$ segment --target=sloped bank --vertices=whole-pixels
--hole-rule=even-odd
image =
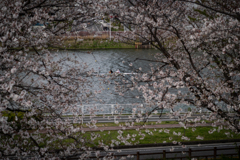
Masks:
[[[122,42],[118,42],[107,40],[99,40],[95,39],[91,40],[86,40],[80,41],[69,39],[65,39],[67,40],[64,40],[62,45],[55,45],[49,44],[49,49],[57,49],[76,50],[83,49],[81,50],[98,49],[132,49],[130,48],[134,49],[135,47],[134,43],[131,42],[127,43]]]

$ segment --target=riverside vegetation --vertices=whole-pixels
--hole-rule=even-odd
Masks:
[[[196,129],[190,128],[186,129],[182,128],[175,128],[167,129],[169,128],[161,129],[163,128],[155,129],[143,129],[139,131],[134,130],[116,131],[117,130],[111,131],[106,130],[102,131],[96,131],[86,132],[84,135],[84,140],[89,141],[93,140],[93,144],[89,144],[89,147],[101,147],[100,143],[102,143],[110,145],[115,143],[115,147],[117,145],[121,146],[126,144],[121,143],[121,139],[119,139],[118,135],[121,134],[126,140],[130,141],[129,145],[142,144],[147,144],[168,143],[172,143],[174,144],[178,142],[182,142],[184,145],[184,142],[195,141],[199,141],[199,139],[196,139],[196,135],[201,135],[199,136],[206,137],[202,140],[220,140],[233,139],[240,138],[240,135],[234,133],[230,133],[226,135],[227,130],[222,129],[224,130],[213,132],[214,133],[210,134],[207,132],[213,127],[197,127]],[[74,141],[71,139],[65,139],[63,144],[69,145]],[[188,140],[183,140],[182,137],[187,137],[190,139]],[[81,135],[83,134],[81,133],[75,133]],[[91,139],[94,135],[95,139]],[[193,132],[194,129],[194,134]]]
[[[69,50],[80,49],[122,49],[131,48],[135,48],[133,42],[125,43],[127,42],[118,42],[111,40],[111,41],[107,39],[82,39],[82,41],[77,41],[77,39],[69,38],[68,39],[64,39],[63,44],[63,45],[54,46],[50,45],[49,49],[65,49]]]
[[[240,0],[227,1],[215,0],[167,0],[161,1],[131,0],[127,5],[125,1],[73,0],[33,0],[0,0],[0,20],[0,43],[0,64],[1,68],[0,77],[0,137],[0,159],[8,159],[14,157],[21,159],[68,159],[82,151],[78,159],[88,159],[90,154],[95,152],[97,156],[103,152],[108,153],[111,146],[150,143],[159,143],[164,141],[179,145],[182,141],[201,140],[208,140],[212,135],[212,139],[239,138],[240,128],[239,118],[240,114],[240,68],[240,44]],[[137,68],[139,74],[135,74],[130,77],[126,76],[119,79],[100,77],[95,81],[91,81],[96,77],[92,68],[82,61],[78,60],[73,56],[58,56],[58,52],[54,53],[47,49],[82,49],[94,49],[120,47],[112,41],[107,44],[100,40],[91,42],[76,38],[69,42],[56,37],[68,34],[71,27],[75,25],[84,28],[90,19],[99,16],[111,17],[116,15],[115,20],[127,27],[130,32],[116,40],[121,42],[138,41],[138,37],[144,40],[144,44],[148,44],[160,51],[155,56],[154,62],[160,62],[157,66],[150,66],[151,70],[147,72],[142,71],[143,66],[137,66],[134,60],[121,61],[134,73]],[[146,118],[159,111],[167,109],[171,111],[169,118],[178,120],[183,128],[164,129],[125,130],[129,125],[129,118],[119,131],[107,131],[86,132],[86,129],[75,124],[83,120],[84,116],[79,110],[78,104],[102,103],[102,98],[98,99],[98,94],[104,94],[105,88],[96,88],[95,85],[116,84],[114,93],[118,94],[124,98],[129,96],[128,91],[136,92],[140,95],[132,97],[140,100],[144,103],[153,104],[157,106],[144,114]],[[185,129],[190,117],[196,126],[202,121],[213,121],[212,127],[198,127]],[[181,116],[181,109],[174,109],[179,103],[194,106],[194,110],[189,111]],[[134,119],[137,123],[143,116],[139,112],[143,106],[139,105],[132,109],[132,114],[139,117]],[[94,117],[94,111],[90,110],[90,123],[87,124],[88,130],[96,126],[97,121]],[[209,116],[204,115],[193,117],[193,114],[201,113],[205,109],[211,112]],[[45,23],[46,28],[40,27],[32,27],[37,23]],[[68,113],[74,113],[72,119],[63,118]],[[169,37],[173,37],[173,42],[169,41]],[[104,150],[95,148],[101,146]],[[117,113],[121,114],[121,107]],[[1,113],[6,110],[10,113]],[[104,157],[105,159],[114,157]]]

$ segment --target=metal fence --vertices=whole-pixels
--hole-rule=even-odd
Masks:
[[[146,113],[153,110],[153,109],[157,107],[156,105],[144,103],[141,104],[137,103],[134,103],[130,104],[89,104],[81,105],[77,106],[80,114],[89,115],[93,114],[97,115],[108,114],[132,114],[133,112],[138,113]],[[179,105],[179,106],[174,107],[175,111],[180,108],[182,108],[182,109],[181,113],[185,113],[189,110],[189,106],[187,106]],[[157,109],[155,113],[161,113],[159,112],[167,113],[165,112],[170,112],[172,111],[168,108],[165,108],[162,112],[160,108],[158,111]],[[65,115],[71,115],[74,113],[68,112],[66,112]],[[205,112],[209,112],[206,110],[202,111]]]
[[[193,149],[189,148],[188,150],[184,151],[185,153],[183,154],[183,151],[168,151],[164,150],[159,152],[143,153],[137,152],[134,154],[129,155],[127,154],[121,154],[113,155],[114,159],[120,159],[121,157],[125,157],[125,159],[133,159],[131,160],[149,159],[149,156],[152,155],[157,155],[156,158],[151,158],[154,159],[162,160],[171,159],[181,159],[179,160],[186,159],[202,159],[200,160],[206,159],[206,160],[210,159],[214,159],[214,160],[222,156],[232,157],[240,157],[240,146],[235,146],[237,147],[216,147],[209,149]],[[102,158],[105,156],[103,155],[98,156],[100,157],[92,156],[88,158],[98,158],[96,159]],[[148,158],[145,157],[147,156]]]
[[[103,114],[132,114],[134,108],[136,113],[144,113],[147,111],[149,111],[154,108],[154,107],[148,104],[87,104],[85,105],[79,105],[78,107],[80,112],[85,115],[96,114],[96,115]],[[72,114],[71,112],[67,112],[66,115],[70,115]]]

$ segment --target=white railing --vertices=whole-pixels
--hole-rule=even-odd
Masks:
[[[136,107],[136,112],[139,112],[144,113],[146,110],[151,108],[150,105],[142,104],[97,104],[91,105],[87,104],[89,105],[82,105],[78,107],[81,107],[83,115],[84,114],[120,114],[118,113],[125,114],[131,114],[134,107],[135,109]]]
[[[79,105],[78,107],[79,113],[77,114],[89,115],[93,114],[97,115],[108,114],[132,114],[133,110],[135,110],[135,113],[145,113],[151,111],[155,108],[156,108],[156,105],[154,105],[143,103],[142,104],[138,103],[133,103],[131,104],[91,104]],[[179,105],[174,108],[175,111],[179,109],[180,108],[182,108],[182,113],[185,113],[189,110],[189,106],[185,106]],[[163,113],[170,112],[172,111],[169,109],[165,109],[164,108]],[[64,113],[67,115],[72,115],[72,113],[68,112],[69,113]],[[156,110],[158,111],[154,113],[159,113],[163,111],[159,110]],[[201,112],[207,112],[205,110]]]

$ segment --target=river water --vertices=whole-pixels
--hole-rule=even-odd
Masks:
[[[137,69],[141,67],[144,74],[150,71],[150,64],[153,66],[159,64],[155,62],[151,62],[151,60],[155,60],[154,55],[160,51],[153,49],[106,49],[104,50],[77,50],[59,51],[59,57],[68,57],[73,58],[77,60],[81,63],[87,63],[89,71],[92,67],[95,73],[101,75],[107,75],[111,69],[115,73],[118,69],[122,73],[134,73]],[[90,104],[85,104],[85,109],[93,106],[99,106],[99,108],[105,107],[105,110],[107,110],[112,107],[112,108],[116,108],[116,104],[120,104],[122,108],[129,108],[130,112],[134,106],[132,104],[136,103],[143,104],[143,108],[145,108],[145,103],[143,99],[136,99],[135,96],[139,93],[133,92],[129,92],[123,96],[118,95],[114,88],[115,88],[114,84],[110,79],[110,84],[106,83],[102,86],[106,89],[101,92],[101,94],[97,95],[97,99],[102,102],[89,101]],[[99,79],[92,79],[94,85],[93,90],[99,90]],[[188,108],[189,106],[185,107],[181,105],[178,107]],[[108,112],[114,112],[111,108]],[[132,62],[133,66],[128,65]]]
[[[134,64],[132,68],[127,64],[131,62],[132,62],[138,58],[149,60],[154,60],[154,55],[160,51],[153,49],[108,49],[106,50],[82,50],[64,51],[60,51],[60,54],[62,54],[62,56],[66,55],[70,56],[74,54],[79,62],[87,63],[89,66],[89,68],[93,68],[96,71],[103,74],[104,73],[108,73],[110,69],[112,69],[114,73],[118,68],[121,72],[127,73],[132,72],[134,67],[138,68],[142,67],[144,72],[149,70],[149,64],[150,62],[142,60],[138,60],[134,62]],[[122,63],[123,61],[127,63]]]

